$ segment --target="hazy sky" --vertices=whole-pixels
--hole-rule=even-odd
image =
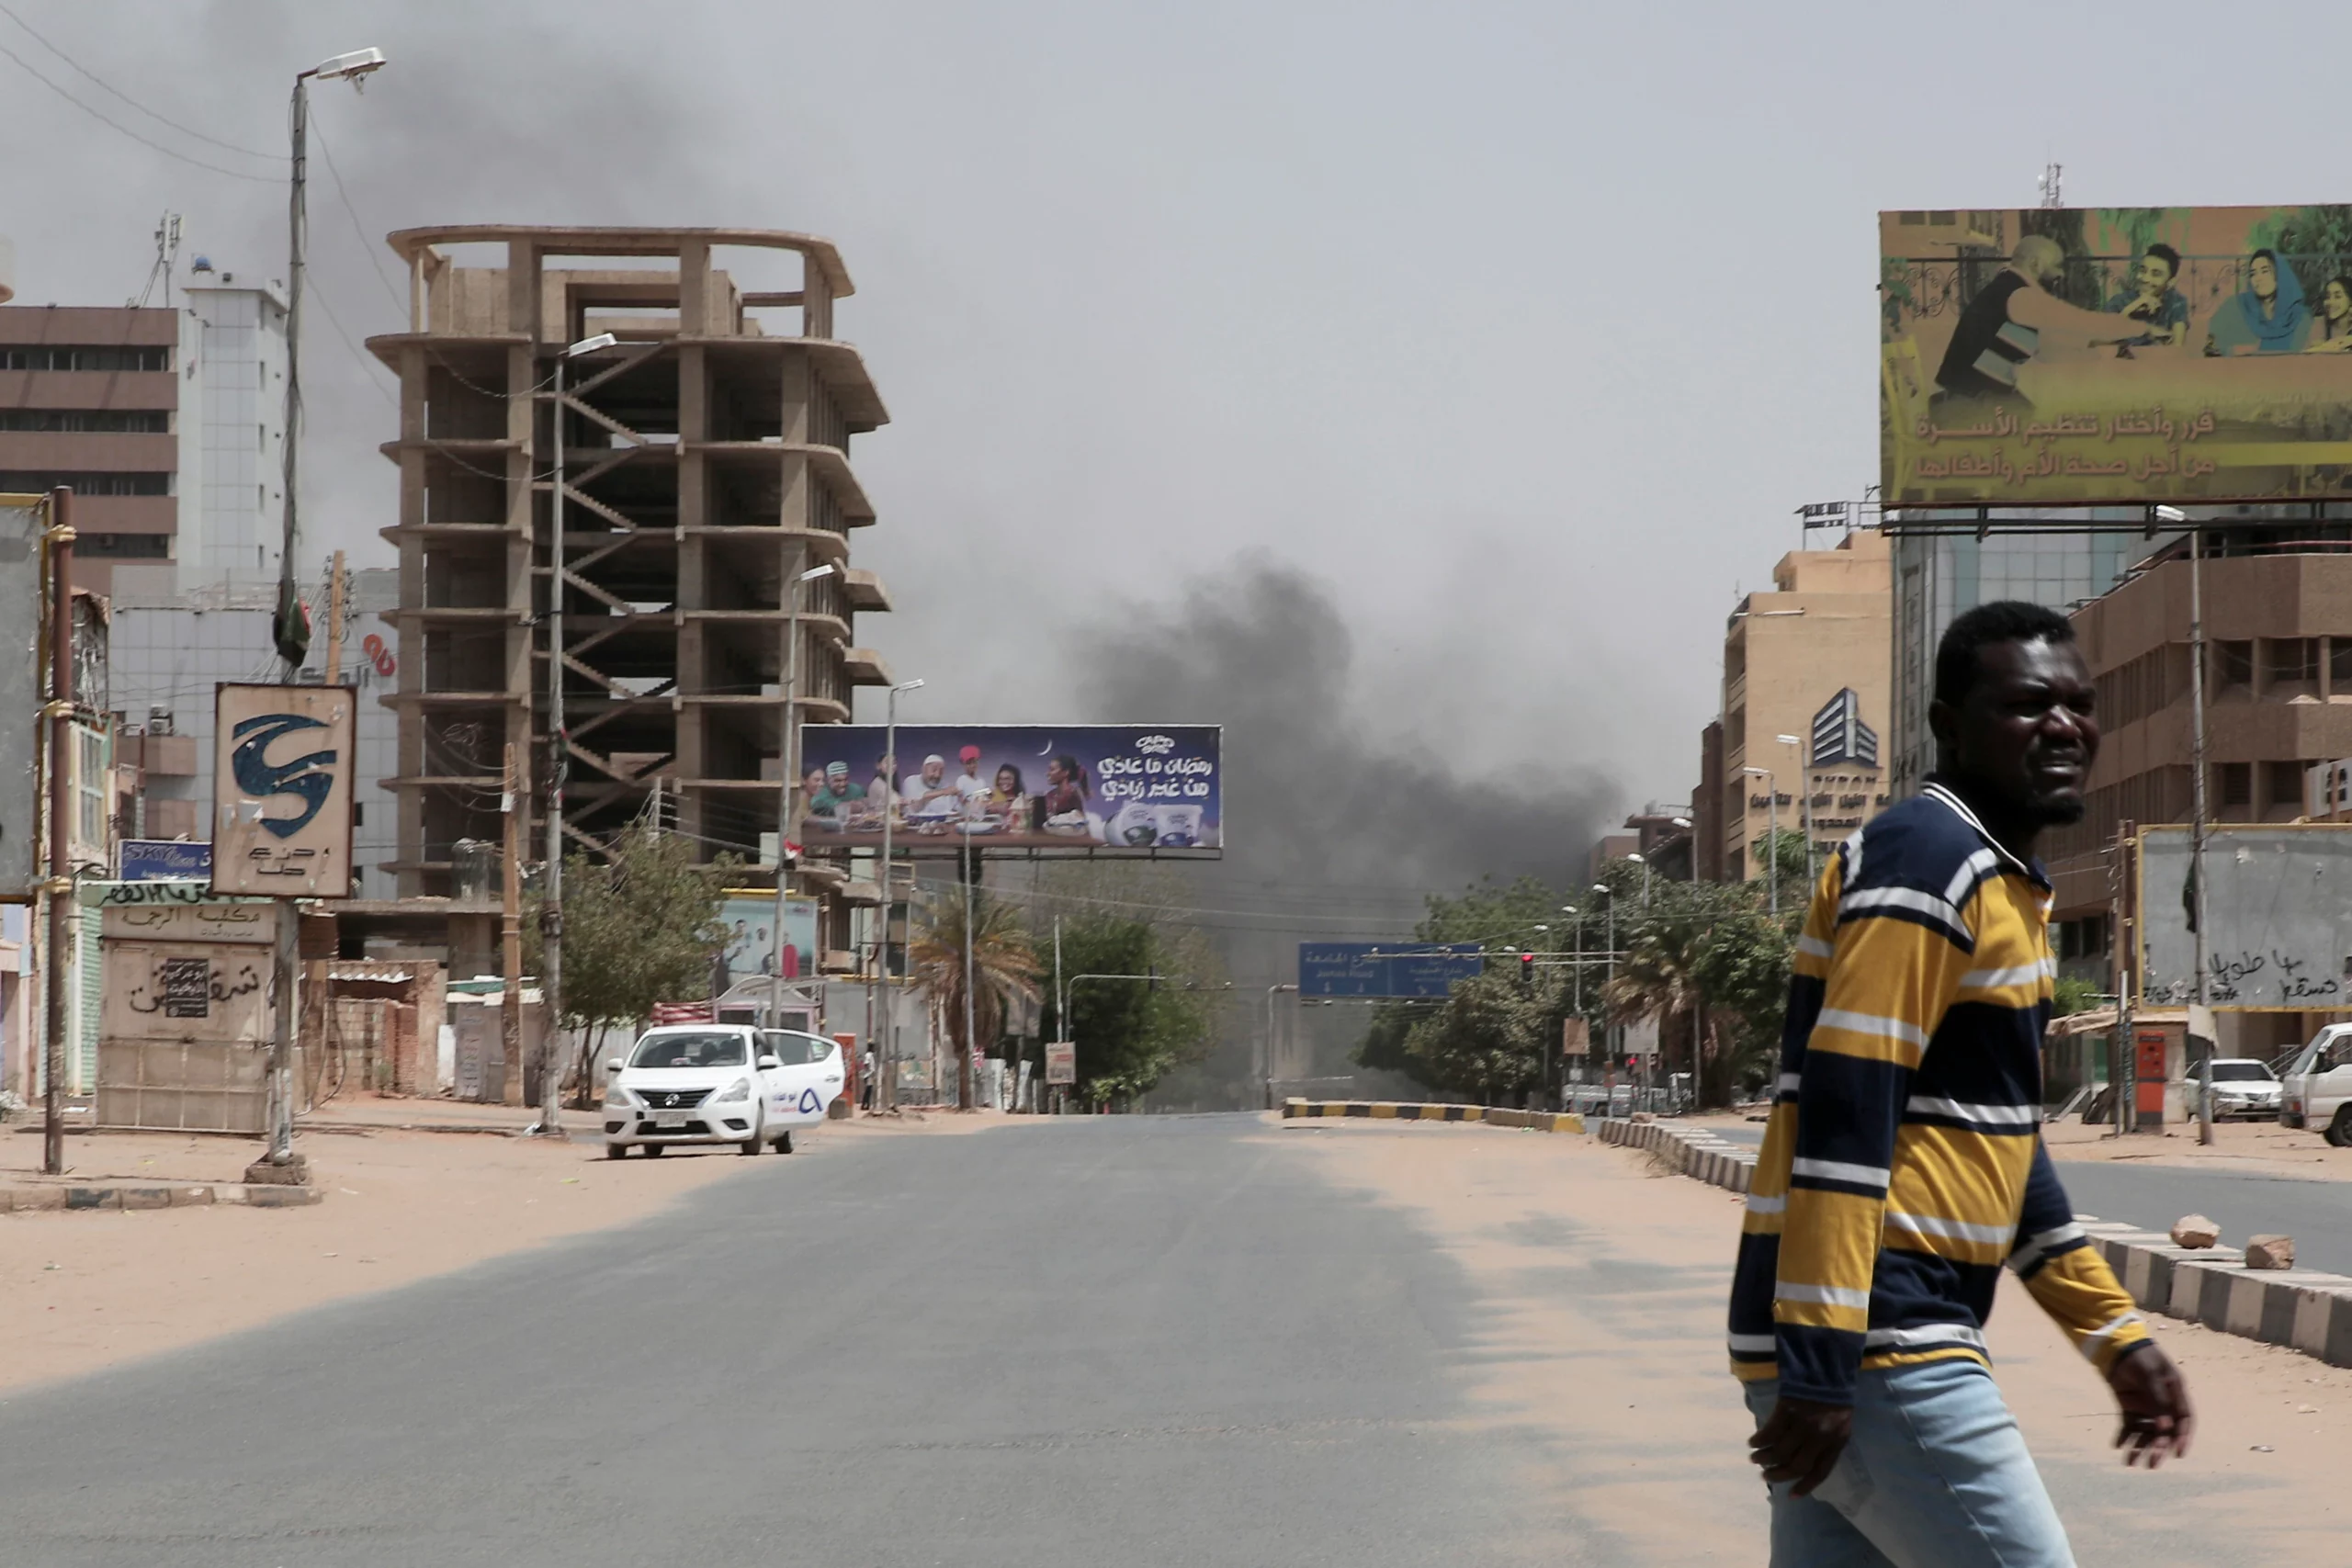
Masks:
[[[1310,0],[1152,6],[1068,3],[245,3],[5,0],[9,8],[124,95],[222,142],[277,150],[293,71],[365,43],[392,57],[364,96],[322,89],[313,112],[371,242],[397,225],[472,220],[718,223],[805,229],[835,238],[858,285],[836,328],[862,346],[895,418],[854,454],[882,519],[855,547],[888,580],[902,613],[860,628],[902,674],[926,676],[921,717],[1058,718],[1102,632],[1219,592],[1248,551],[1319,584],[1352,638],[1340,723],[1454,774],[1581,793],[1596,778],[1623,804],[1688,796],[1735,589],[1766,582],[1802,502],[1858,496],[1874,472],[1873,213],[1881,207],[2023,206],[2054,154],[2073,205],[2342,200],[2346,147],[2290,106],[2330,103],[2341,89],[2336,8],[2271,7],[2257,24],[2198,6],[1587,6]],[[158,212],[185,213],[187,247],[238,273],[283,274],[284,189],[181,164],[90,119],[0,58],[0,231],[16,241],[20,303],[118,303],[141,287]],[[310,318],[310,535],[380,562],[394,495],[389,378],[356,362],[322,310]],[[322,164],[313,164],[314,294],[356,338],[401,321]],[[271,175],[268,164],[178,135],[105,96],[0,16],[0,42],[124,124],[203,161]]]

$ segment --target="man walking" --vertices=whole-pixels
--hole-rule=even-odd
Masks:
[[[1770,1491],[1773,1568],[2072,1568],[2066,1536],[1989,1371],[1983,1332],[2005,1262],[2112,1388],[2127,1463],[2187,1453],[2194,1420],[2181,1379],[2077,1224],[2041,1140],[2039,1050],[2055,970],[2046,931],[2052,887],[2032,852],[2043,827],[2078,821],[2098,739],[2094,688],[2066,619],[2036,604],[2001,601],[1962,614],[1939,643],[1930,715],[1939,763],[1922,793],[1890,808],[1841,844],[1815,891],[1795,960],[1776,1099],[1747,1203],[1730,1310],[1730,1355],[1759,1427],[1749,1441]]]

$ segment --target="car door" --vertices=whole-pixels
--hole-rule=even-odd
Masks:
[[[771,1032],[781,1064],[779,1077],[784,1100],[796,1124],[822,1121],[832,1100],[842,1091],[844,1071],[838,1044],[820,1036],[791,1031]]]
[[[2309,1066],[2306,1081],[2310,1087],[2306,1113],[2307,1126],[2323,1131],[2334,1119],[2340,1105],[2352,1099],[2352,1031],[2338,1032],[2324,1043]]]

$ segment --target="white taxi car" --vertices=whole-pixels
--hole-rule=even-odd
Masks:
[[[744,1155],[756,1155],[767,1145],[785,1154],[792,1151],[792,1129],[820,1122],[843,1089],[844,1068],[837,1043],[813,1034],[735,1024],[694,1024],[656,1028],[642,1034],[625,1055],[607,1063],[604,1116],[607,1158],[621,1158],[633,1145],[656,1156],[672,1144],[736,1144]]]

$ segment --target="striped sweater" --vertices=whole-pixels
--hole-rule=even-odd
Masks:
[[[2077,1224],[2041,1140],[2040,1048],[2055,969],[2046,931],[2052,887],[2041,870],[2003,851],[1957,794],[1935,783],[1879,816],[1842,843],[1818,884],[1797,949],[1775,1100],[1747,1202],[1730,1304],[1730,1358],[1743,1381],[1778,1376],[1787,1396],[1849,1404],[1859,1371],[1959,1356],[1985,1360],[1984,1331],[2004,1262],[2102,1373],[2125,1347],[2148,1337],[2131,1302]]]

